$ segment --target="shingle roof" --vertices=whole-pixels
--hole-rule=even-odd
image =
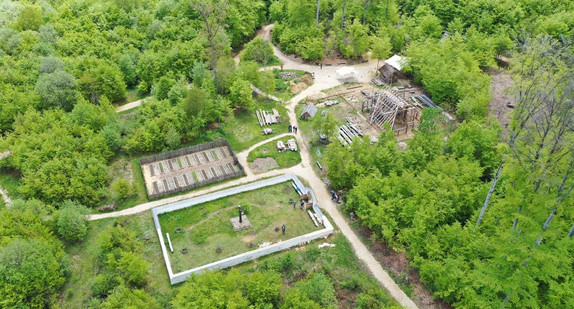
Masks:
[[[314,104],[310,103],[306,105],[301,114],[301,116],[305,114],[305,113],[309,113],[309,114],[312,118],[316,114],[318,110],[316,106]]]

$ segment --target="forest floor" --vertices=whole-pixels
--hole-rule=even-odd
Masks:
[[[360,222],[352,222],[351,224],[355,230],[360,234],[362,239],[367,245],[372,253],[385,269],[389,270],[395,280],[401,287],[421,308],[436,309],[449,309],[453,307],[443,301],[438,299],[434,299],[432,294],[428,289],[425,284],[420,281],[420,276],[418,270],[410,266],[410,262],[407,257],[405,252],[396,251],[389,247],[387,244],[380,240],[372,238],[374,232],[366,227],[361,225]]]
[[[492,94],[492,99],[489,105],[489,108],[492,113],[498,120],[502,128],[506,128],[509,123],[510,119],[509,113],[513,110],[508,104],[515,104],[515,99],[508,94],[509,88],[513,86],[514,82],[509,72],[502,70],[494,70],[491,72],[492,80],[491,84]]]

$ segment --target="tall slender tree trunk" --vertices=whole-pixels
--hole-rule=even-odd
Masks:
[[[319,20],[320,4],[320,0],[317,0],[316,18],[316,26],[317,28],[319,24]]]
[[[218,81],[217,83],[217,74],[216,61],[215,48],[214,43],[210,40],[212,64],[214,75],[214,85],[217,92]]]
[[[341,25],[341,29],[344,29],[344,22],[345,14],[346,0],[343,0],[342,12]]]
[[[477,221],[477,225],[481,223],[482,219],[490,201],[492,195],[497,183],[504,164],[504,160],[502,160],[497,171],[490,188],[485,201],[483,205],[479,216]]]
[[[370,0],[365,0],[364,4],[363,19],[362,24],[365,25],[366,21],[366,14],[368,6],[368,1]]]

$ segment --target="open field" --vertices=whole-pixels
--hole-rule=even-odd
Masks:
[[[147,277],[147,284],[145,290],[158,300],[162,308],[171,308],[169,302],[182,285],[171,286],[152,219],[149,211],[141,214],[115,219],[107,219],[95,221],[90,221],[88,235],[83,242],[74,244],[67,244],[66,251],[70,258],[70,278],[64,287],[58,302],[61,308],[84,308],[89,307],[89,299],[92,295],[91,288],[95,281],[98,270],[98,265],[101,242],[100,234],[109,227],[117,223],[122,224],[129,232],[134,233],[138,242],[142,243],[144,248],[142,255],[152,265]],[[331,278],[335,289],[340,308],[352,308],[357,296],[362,292],[381,289],[375,280],[369,275],[362,263],[358,261],[350,245],[343,235],[337,233],[325,240],[321,239],[313,241],[307,245],[273,254],[233,267],[244,273],[249,273],[255,271],[274,270],[282,274],[285,283],[291,285],[313,272],[322,272]],[[318,249],[317,246],[325,242],[336,244],[334,248],[326,248]],[[388,305],[395,303],[386,295]]]
[[[271,100],[266,100],[258,99],[255,106],[250,110],[241,112],[225,120],[221,125],[220,131],[223,137],[228,140],[233,150],[237,153],[248,148],[253,144],[277,135],[288,132],[288,122],[287,109],[279,103]],[[268,135],[262,133],[262,128],[258,123],[255,110],[260,109],[270,112],[273,108],[277,109],[280,115],[280,119],[281,123],[268,126],[266,127],[273,129],[273,133]]]
[[[289,183],[281,184],[228,197],[207,203],[159,215],[162,232],[169,233],[174,249],[174,253],[169,253],[174,273],[189,269],[255,249],[261,244],[267,242],[273,243],[312,232],[318,229],[314,225],[306,212],[294,207],[290,200],[298,201],[298,196]],[[237,205],[241,205],[253,227],[238,232],[234,231],[229,220],[238,216]],[[287,227],[286,235],[282,234],[280,228],[284,223]],[[187,248],[188,253],[182,253],[182,248]],[[181,228],[181,233],[175,230]]]

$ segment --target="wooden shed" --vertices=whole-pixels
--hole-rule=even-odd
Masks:
[[[379,68],[379,76],[381,80],[388,84],[392,84],[401,78],[405,78],[405,77],[401,70],[402,70],[404,62],[404,58],[397,55],[393,55],[392,57],[386,60],[383,66]]]
[[[307,120],[310,118],[314,117],[318,110],[316,106],[314,104],[310,103],[306,105],[301,114],[300,118],[303,120]]]

